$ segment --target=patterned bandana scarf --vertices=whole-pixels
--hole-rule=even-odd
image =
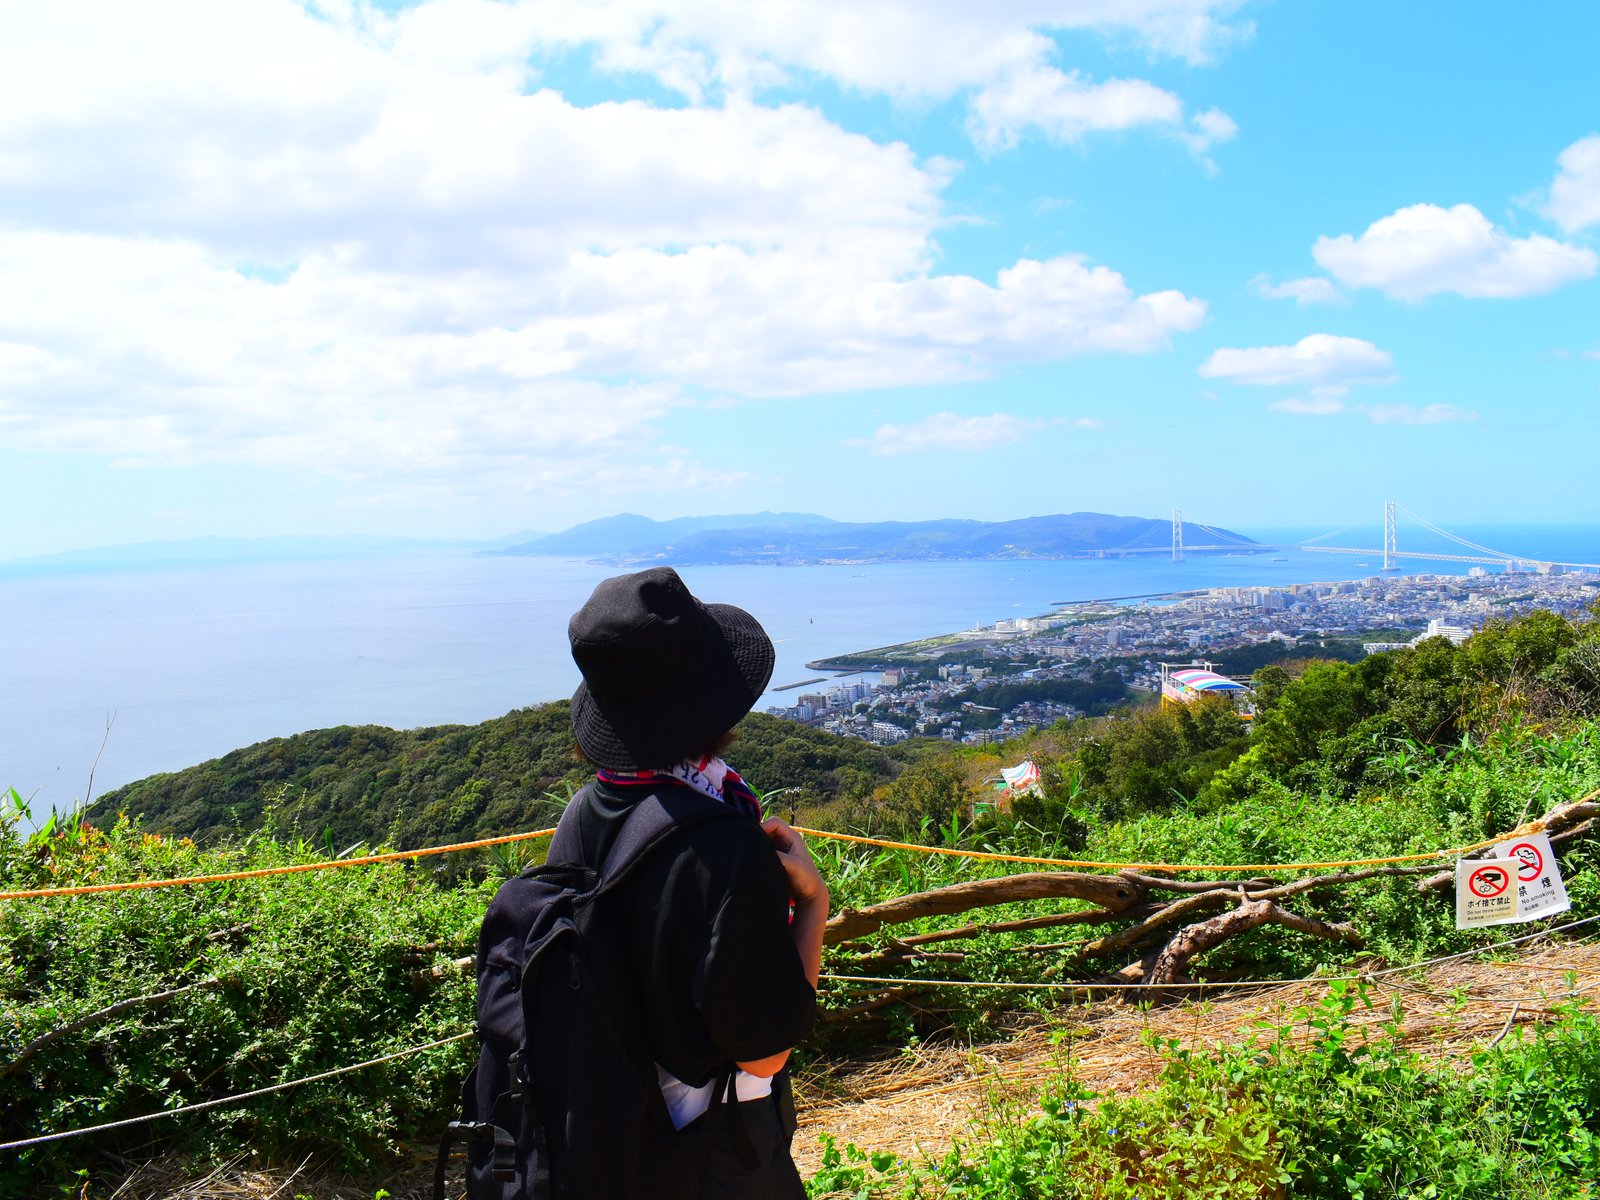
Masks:
[[[742,777],[719,757],[709,756],[702,758],[686,759],[672,766],[654,770],[627,772],[598,769],[595,776],[602,782],[619,787],[652,787],[662,782],[675,781],[742,811],[758,822],[762,819],[761,808],[752,789],[743,781]]]

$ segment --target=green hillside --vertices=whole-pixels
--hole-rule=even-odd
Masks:
[[[1418,889],[1442,849],[1475,843],[1600,790],[1600,622],[1540,614],[1492,624],[1458,648],[1441,639],[1358,662],[1271,664],[1257,673],[1258,718],[1247,736],[1232,711],[1207,702],[1067,723],[997,748],[908,743],[892,754],[755,717],[733,758],[754,777],[801,779],[800,818],[809,826],[963,851],[1120,862],[1281,864],[1430,856],[1425,863],[1322,881],[1279,895],[1300,925],[1266,924],[1213,943],[1192,963],[1194,980],[1295,978],[1489,947],[1514,934],[1600,914],[1600,841],[1575,824],[1554,848],[1572,912],[1511,930],[1456,931],[1450,892]],[[134,1162],[165,1154],[191,1154],[196,1177],[248,1148],[254,1162],[396,1172],[451,1116],[472,1043],[430,1044],[471,1029],[472,975],[461,969],[490,893],[522,856],[480,851],[456,857],[124,892],[0,901],[0,1142],[162,1113],[424,1046],[402,1061],[149,1124],[25,1148],[0,1164],[0,1198],[111,1194]],[[1384,1028],[1347,1020],[1364,998],[1346,989],[1297,1022],[1315,1036],[1264,1031],[1265,1044],[1188,1057],[1169,1048],[1159,1087],[1126,1103],[1089,1097],[1064,1068],[997,1112],[995,1126],[934,1167],[836,1153],[813,1192],[988,1196],[1294,1196],[1577,1197],[1600,1170],[1600,1064],[1586,993],[1550,1007],[1547,1030],[1508,1037],[1492,1052],[1430,1064],[1385,1042]],[[19,891],[296,866],[327,858],[327,838],[422,842],[547,823],[582,767],[571,757],[563,706],[552,704],[470,728],[419,731],[331,730],[263,745],[108,796],[89,818],[53,822],[26,836],[26,803],[0,792],[0,891]],[[1082,1022],[1047,991],[982,990],[1125,977],[1200,922],[1252,903],[1239,876],[1209,895],[1155,900],[1162,879],[1149,877],[1151,903],[1105,912],[1075,898],[1000,899],[979,910],[910,904],[891,923],[831,938],[825,963],[824,1019],[801,1057],[821,1072],[847,1046],[894,1054],[927,1039],[998,1037],[1026,1010],[1070,1043]],[[932,890],[1007,882],[1041,867],[809,838],[843,921]],[[1042,766],[1044,791],[1005,812],[984,803],[995,767],[1025,754]],[[157,825],[206,833],[197,840],[154,833]],[[1099,1191],[1078,1191],[1067,1179],[1107,1180]]]
[[[448,726],[401,731],[375,726],[336,727],[263,742],[181,771],[154,776],[103,794],[85,814],[91,822],[108,824],[124,811],[149,831],[215,843],[264,829],[344,848],[360,842],[414,848],[553,825],[568,795],[590,772],[575,750],[566,700],[518,710],[475,726]],[[753,713],[740,725],[740,741],[729,757],[747,777],[767,787],[798,787],[797,801],[814,804],[864,796],[893,777],[913,751],[889,750]]]

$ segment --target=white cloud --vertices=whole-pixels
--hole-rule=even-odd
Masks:
[[[1393,380],[1392,356],[1363,339],[1316,333],[1303,338],[1296,345],[1217,349],[1198,370],[1201,376],[1257,386],[1312,386],[1315,399],[1323,401],[1342,395],[1353,385],[1389,383]]]
[[[788,80],[794,71],[825,75],[852,89],[908,98],[941,98],[1045,59],[1054,51],[1051,31],[1086,31],[1114,39],[1132,38],[1150,52],[1203,63],[1251,32],[1248,24],[1229,21],[1240,0],[1002,0],[979,6],[963,0],[766,0],[757,6],[719,0],[536,0],[515,7],[537,13],[538,36],[548,44],[593,45],[616,68],[649,72],[670,85],[707,90],[725,87],[748,89]],[[442,21],[421,42],[432,45]]]
[[[950,166],[845,130],[805,104],[763,105],[730,89],[715,107],[663,108],[635,101],[578,106],[531,80],[527,54],[563,41],[647,50],[656,66],[672,57],[660,14],[643,6],[431,0],[392,17],[353,3],[322,19],[293,4],[256,0],[94,6],[68,1],[28,8],[0,49],[0,443],[106,454],[128,463],[227,461],[289,465],[369,478],[555,481],[583,478],[640,444],[669,460],[653,423],[716,392],[752,397],[971,379],[1019,363],[1092,352],[1151,353],[1204,320],[1205,304],[1173,290],[1136,291],[1117,271],[1072,257],[1014,262],[990,280],[935,272]],[[726,45],[696,61],[682,43],[681,71],[734,72]],[[1077,19],[1131,28],[1086,2]],[[1147,11],[1205,13],[1218,6],[1170,3]],[[834,5],[825,18],[844,31],[851,9]]]
[[[1027,130],[1036,129],[1053,142],[1072,143],[1091,131],[1122,130],[1142,125],[1180,126],[1183,118],[1183,103],[1173,94],[1142,80],[1113,80],[1093,85],[1076,74],[1047,67],[1035,67],[1009,75],[982,89],[973,100],[968,128],[979,145],[991,150],[1015,146]]]
[[[1569,234],[1600,222],[1600,133],[1580,139],[1565,149],[1558,158],[1559,171],[1550,188],[1549,200],[1544,212]]]
[[[1491,224],[1477,208],[1463,203],[1448,209],[1429,204],[1416,204],[1374,222],[1358,239],[1348,234],[1318,238],[1311,251],[1317,263],[1349,288],[1374,287],[1393,298],[1414,301],[1447,291],[1470,297],[1512,298],[1545,293],[1593,275],[1600,261],[1592,250],[1536,235],[1518,239]]]
[[[1026,419],[1004,413],[967,417],[942,411],[910,425],[884,424],[877,429],[869,440],[852,440],[846,444],[868,446],[876,455],[894,455],[935,451],[978,451],[1015,443],[1027,435],[1047,428],[1052,422],[1040,419]]]
[[[1209,151],[1216,145],[1233,139],[1238,134],[1238,126],[1231,117],[1217,109],[1212,109],[1194,115],[1190,120],[1190,129],[1177,135],[1213,176],[1219,171],[1217,165],[1209,156]]]
[[[1298,307],[1317,304],[1342,305],[1347,303],[1343,293],[1324,277],[1315,276],[1285,281],[1274,285],[1266,275],[1258,275],[1251,280],[1251,285],[1258,294],[1269,299],[1294,299]]]
[[[1309,400],[1301,398],[1285,398],[1268,404],[1269,409],[1293,414],[1321,416],[1334,414],[1344,411],[1345,405],[1339,399],[1329,396],[1314,396]]]
[[[1230,118],[1214,109],[1187,118],[1180,98],[1142,79],[1115,79],[1097,83],[1058,65],[1054,31],[1086,31],[1119,40],[1130,38],[1148,51],[1201,63],[1250,33],[1250,25],[1230,20],[1239,0],[1010,0],[977,6],[965,0],[767,0],[755,6],[723,0],[530,0],[504,7],[475,0],[437,0],[394,20],[389,37],[410,57],[432,64],[490,63],[503,66],[513,59],[508,46],[536,56],[591,50],[602,68],[619,74],[644,73],[695,103],[731,95],[752,96],[817,75],[855,91],[918,105],[965,99],[973,138],[988,150],[1002,149],[1031,133],[1059,142],[1073,142],[1089,133],[1146,126],[1173,133],[1198,155],[1237,132]]]
[[[1479,418],[1477,413],[1452,404],[1436,403],[1419,408],[1409,405],[1381,405],[1363,406],[1361,410],[1376,424],[1428,425],[1448,422],[1475,421]]]

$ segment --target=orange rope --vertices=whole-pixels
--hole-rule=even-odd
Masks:
[[[422,849],[384,853],[351,858],[182,878],[154,879],[0,893],[0,900],[70,896],[231,881],[396,861],[468,850],[550,836],[556,831],[552,828]]]
[[[991,861],[1082,869],[1233,873],[1264,871],[1291,871],[1391,865],[1469,854],[1510,838],[1542,831],[1543,821],[1533,821],[1485,841],[1449,849],[1383,858],[1277,864],[1183,864],[1073,860],[1011,855],[905,843],[794,826],[797,833],[839,841],[907,851]],[[413,859],[550,836],[556,831],[552,828],[442,846],[279,867],[170,879],[149,879],[116,883],[6,892],[0,892],[0,901],[7,900],[69,896],[229,881]],[[1600,797],[1598,788],[1575,803],[1583,803]]]
[[[1236,873],[1263,871],[1293,871],[1378,866],[1425,861],[1441,857],[1462,856],[1512,838],[1542,831],[1543,821],[1525,823],[1509,832],[1481,842],[1459,847],[1429,852],[1381,858],[1319,862],[1244,864],[1183,864],[1073,860],[1011,855],[904,843],[799,827],[795,830],[802,834],[858,844],[981,860],[1080,869],[1140,870],[1146,871]],[[1596,789],[1576,803],[1582,803],[1600,797],[1600,789]]]

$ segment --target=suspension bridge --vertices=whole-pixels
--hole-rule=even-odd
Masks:
[[[1384,531],[1382,548],[1363,548],[1323,544],[1354,527],[1348,527],[1296,543],[1276,544],[1257,542],[1229,532],[1216,529],[1184,515],[1179,508],[1172,509],[1171,540],[1152,544],[1154,529],[1147,530],[1124,545],[1098,551],[1101,557],[1169,553],[1173,561],[1181,561],[1187,553],[1296,550],[1321,553],[1359,555],[1373,559],[1382,558],[1382,571],[1396,571],[1400,560],[1455,562],[1500,566],[1512,570],[1548,570],[1555,567],[1600,570],[1600,564],[1547,560],[1490,548],[1441,528],[1390,499],[1384,503]],[[1457,553],[1400,549],[1397,525],[1400,514],[1450,545],[1460,547]],[[1194,533],[1202,535],[1199,541],[1194,540]]]

